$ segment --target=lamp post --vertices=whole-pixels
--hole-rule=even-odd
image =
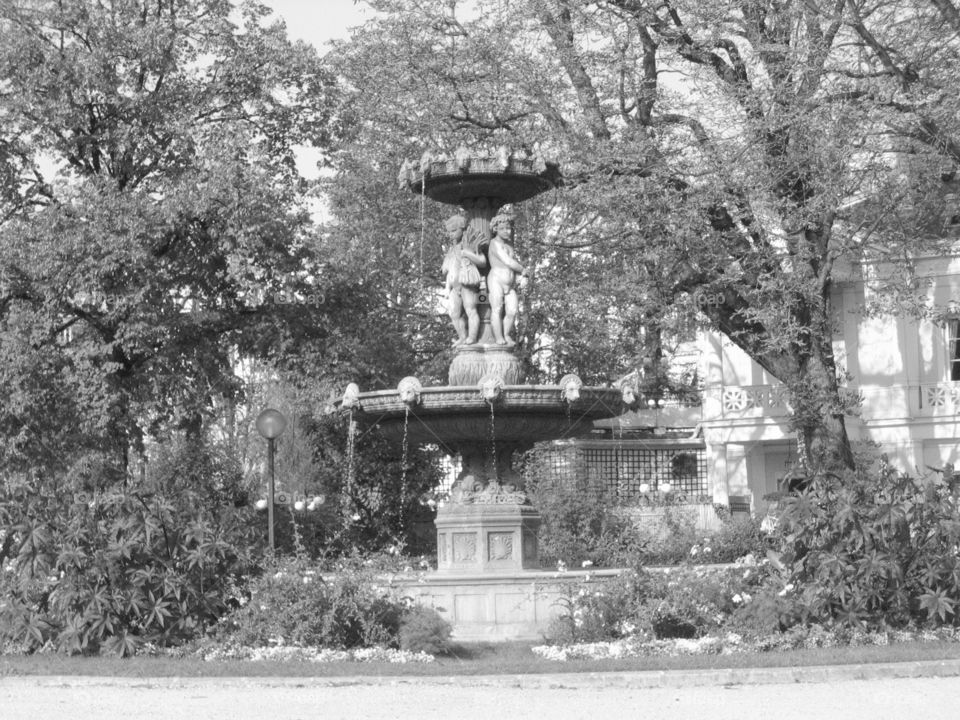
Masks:
[[[285,430],[287,422],[283,414],[274,409],[266,409],[257,416],[256,425],[259,434],[267,440],[268,490],[267,510],[268,514],[268,537],[270,550],[275,551],[274,522],[275,482],[275,441]]]
[[[655,416],[654,435],[663,435],[665,431],[663,427],[660,426],[660,411],[663,405],[663,400],[651,398],[646,401],[649,408],[655,411]]]

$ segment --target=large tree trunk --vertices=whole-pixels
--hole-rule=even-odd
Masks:
[[[813,344],[818,351],[811,355],[804,364],[804,370],[790,389],[794,408],[793,421],[804,456],[802,461],[805,471],[815,476],[826,472],[854,468],[855,463],[845,424],[845,416],[847,412],[837,378],[834,360],[828,337]]]
[[[787,296],[785,303],[792,320],[805,330],[781,345],[771,344],[768,339],[775,333],[763,326],[751,326],[734,307],[715,307],[709,315],[733,342],[788,389],[791,412],[790,428],[796,432],[801,454],[800,463],[806,474],[813,476],[828,472],[854,468],[855,462],[844,420],[852,410],[840,385],[832,342],[830,283],[823,282],[814,302],[807,297]]]

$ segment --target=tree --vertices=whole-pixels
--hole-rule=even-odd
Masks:
[[[122,478],[149,439],[162,440],[174,431],[197,437],[214,412],[213,400],[235,398],[243,388],[234,370],[238,356],[268,358],[297,342],[324,342],[355,294],[316,259],[318,242],[308,210],[310,184],[295,170],[295,148],[302,144],[323,147],[329,135],[332,84],[311,47],[287,41],[283,25],[267,23],[268,9],[251,1],[237,10],[220,0],[180,0],[152,3],[130,0],[49,2],[17,0],[0,7],[0,182],[0,395],[0,470],[60,474],[83,455],[103,456]],[[318,288],[332,299],[328,304],[298,299]]]
[[[844,0],[701,2],[527,0],[519,3],[423,1],[414,8],[391,0],[369,2],[381,13],[335,55],[348,88],[347,103],[362,118],[357,137],[395,142],[403,154],[429,146],[450,152],[460,143],[550,152],[562,160],[567,189],[532,209],[546,220],[530,234],[597,272],[597,283],[622,319],[656,320],[667,306],[694,308],[790,390],[795,425],[809,470],[854,465],[843,417],[852,410],[831,341],[837,318],[832,295],[840,273],[865,263],[887,281],[886,310],[926,312],[911,302],[909,262],[919,250],[937,250],[941,226],[923,222],[942,213],[943,182],[953,177],[958,157],[957,7],[950,1]],[[594,307],[577,293],[563,306],[553,304],[546,313],[555,317]],[[561,275],[551,278],[561,288],[574,284]],[[721,302],[697,303],[705,295]]]

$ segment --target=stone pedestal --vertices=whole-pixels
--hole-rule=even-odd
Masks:
[[[496,345],[490,321],[491,311],[486,286],[486,277],[481,280],[478,310],[480,318],[480,330],[477,343],[458,346],[448,372],[448,381],[451,386],[476,386],[480,379],[486,376],[499,376],[505,385],[519,385],[523,383],[525,376],[523,364],[515,352],[515,346]]]
[[[520,504],[449,504],[439,508],[435,522],[438,542],[438,572],[443,573],[492,573],[539,569],[537,541],[537,533],[540,523],[540,514],[534,507]]]
[[[586,586],[600,590],[603,583],[619,575],[622,570],[601,570],[592,572],[576,571],[566,572],[534,571],[476,574],[432,573],[410,578],[399,576],[392,579],[392,583],[402,585],[404,595],[414,598],[417,603],[435,609],[453,625],[453,638],[459,641],[489,641],[542,640],[554,620],[569,611],[564,599]]]
[[[448,381],[451,386],[476,386],[483,376],[499,376],[505,385],[521,385],[525,376],[522,362],[515,354],[512,348],[491,344],[485,345],[479,344],[461,346],[450,365],[448,373]]]

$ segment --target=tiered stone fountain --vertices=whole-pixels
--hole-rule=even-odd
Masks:
[[[421,584],[420,595],[449,613],[459,636],[500,638],[534,636],[556,612],[539,576],[537,535],[541,517],[526,495],[521,476],[513,468],[514,456],[537,442],[589,433],[594,420],[622,414],[632,397],[628,389],[585,387],[578,377],[568,374],[557,386],[527,385],[512,335],[517,308],[515,283],[523,269],[512,249],[512,205],[554,188],[559,181],[558,168],[532,159],[511,157],[502,151],[497,157],[473,157],[458,151],[456,158],[422,162],[416,170],[404,166],[400,180],[416,193],[460,209],[446,224],[451,243],[444,262],[450,314],[457,334],[456,353],[449,370],[449,386],[424,388],[415,377],[404,378],[395,390],[362,393],[351,385],[340,404],[364,424],[376,424],[386,437],[398,443],[435,444],[461,460],[461,470],[451,490],[450,499],[437,510],[438,571]]]

